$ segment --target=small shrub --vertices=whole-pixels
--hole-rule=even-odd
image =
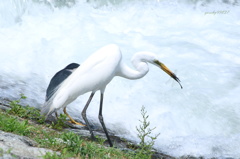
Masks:
[[[141,113],[143,120],[139,120],[141,124],[138,128],[137,126],[136,128],[138,132],[138,138],[140,139],[140,143],[139,145],[140,147],[137,151],[136,158],[140,158],[145,159],[151,158],[151,157],[153,153],[152,148],[155,142],[155,141],[160,134],[160,133],[154,136],[150,135],[152,134],[152,131],[157,127],[151,128],[149,128],[150,124],[150,122],[146,120],[148,120],[149,115],[147,115],[147,111],[145,111],[145,107],[143,106],[142,105],[141,112]],[[151,140],[147,141],[145,141],[149,139]]]

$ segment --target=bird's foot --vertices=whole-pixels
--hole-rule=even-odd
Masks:
[[[76,120],[69,120],[71,121],[67,121],[70,123],[82,126],[87,126],[83,124],[75,121]]]

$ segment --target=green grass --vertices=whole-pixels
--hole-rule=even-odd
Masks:
[[[10,117],[5,116],[4,118],[2,114],[0,120],[1,130],[3,130],[9,132],[15,133],[21,135],[29,135],[31,132],[32,127],[28,125],[28,121],[27,120],[21,121],[20,122],[17,118],[9,116]]]
[[[48,148],[61,153],[61,155],[54,153],[52,154],[48,153],[42,158],[54,158],[58,159],[75,157],[73,158],[84,158],[88,155],[88,158],[97,158],[101,159],[108,158],[132,158],[131,154],[127,154],[117,149],[113,148],[106,147],[97,142],[89,141],[76,134],[72,132],[59,131],[52,129],[46,128],[45,125],[38,125],[29,123],[27,119],[23,119],[6,113],[0,110],[0,126],[1,124],[0,130],[13,133],[20,135],[26,136],[36,141],[40,147]]]
[[[152,156],[151,147],[154,143],[153,140],[157,139],[152,137],[152,142],[148,143],[144,142],[146,136],[149,136],[150,132],[142,130],[140,125],[138,132],[141,134],[147,133],[147,135],[140,135],[141,142],[139,147],[136,151],[132,152],[124,152],[116,148],[112,148],[103,146],[104,139],[98,137],[96,141],[92,141],[82,137],[72,132],[67,132],[62,129],[66,126],[64,123],[66,120],[66,116],[60,116],[59,120],[55,123],[49,124],[44,124],[44,118],[40,116],[40,111],[29,106],[21,106],[20,102],[26,98],[25,96],[21,95],[21,97],[17,100],[9,102],[11,109],[6,111],[0,110],[0,130],[13,133],[20,135],[26,136],[34,140],[38,143],[38,147],[49,148],[56,152],[54,153],[48,153],[41,157],[46,158],[56,159],[75,158],[82,158],[105,159],[148,159]],[[146,120],[148,117],[144,116],[143,124]],[[0,148],[0,157],[2,153]],[[149,124],[145,127],[148,128]],[[58,155],[60,151],[61,155]]]

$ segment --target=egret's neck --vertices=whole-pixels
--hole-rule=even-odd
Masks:
[[[155,54],[148,52],[141,52],[134,54],[134,56],[132,58],[132,63],[136,70],[134,70],[125,65],[122,61],[121,64],[118,75],[125,78],[135,80],[133,79],[138,79],[143,77],[147,74],[149,70],[147,62],[151,62],[150,63],[156,58],[155,55]]]
[[[148,70],[147,63],[142,64],[147,66],[143,67],[146,69],[137,70],[139,69],[136,70],[132,69],[126,65],[124,64],[121,65],[121,70],[118,74],[118,76],[119,76],[129,79],[133,80],[141,78],[145,76],[148,72]]]

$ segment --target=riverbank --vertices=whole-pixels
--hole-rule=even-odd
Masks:
[[[139,148],[136,143],[131,142],[116,136],[113,134],[109,135],[114,144],[114,148],[108,147],[108,143],[106,141],[105,134],[99,128],[94,131],[98,141],[91,141],[89,131],[85,127],[75,126],[66,122],[68,126],[66,126],[61,129],[59,124],[53,130],[53,126],[39,123],[36,119],[28,119],[16,115],[12,115],[9,110],[13,109],[8,105],[2,106],[1,104],[0,109],[1,122],[0,141],[0,158],[53,158],[69,158],[66,151],[70,148],[64,142],[70,142],[71,149],[77,150],[82,149],[82,151],[86,151],[85,153],[85,157],[81,155],[75,157],[71,156],[70,158],[87,158],[90,156],[90,158],[102,158],[100,153],[106,153],[105,158],[138,158],[136,154]],[[159,152],[152,150],[154,151],[150,158],[173,159],[175,158]],[[72,146],[77,146],[77,141],[82,140],[80,145],[82,147],[91,145],[92,148],[85,149],[81,148],[71,147]],[[34,112],[38,112],[37,109],[32,108],[31,111]],[[9,128],[4,128],[4,124],[8,124]],[[44,139],[44,133],[48,133],[53,136],[46,135]],[[50,146],[46,145],[45,141],[49,142]],[[73,140],[76,143],[72,144]],[[66,141],[63,139],[67,137]],[[95,146],[98,150],[94,149]]]

